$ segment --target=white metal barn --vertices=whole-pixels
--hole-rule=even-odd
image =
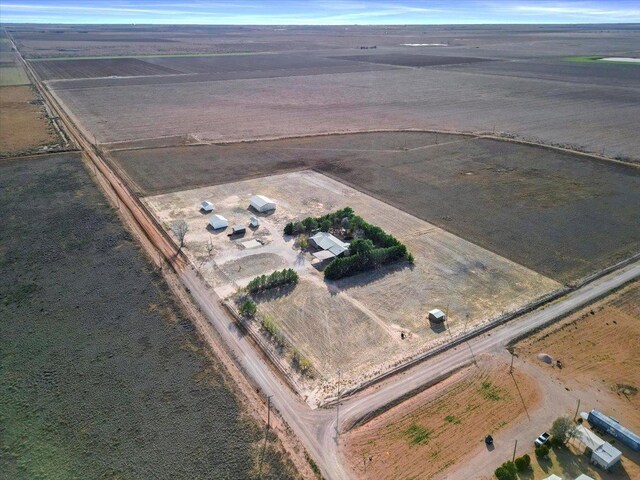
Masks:
[[[202,201],[200,205],[200,209],[206,212],[211,212],[215,210],[215,207],[213,203],[209,201]]]
[[[227,219],[221,215],[217,214],[210,217],[209,222],[210,226],[215,230],[224,228],[228,227],[229,223]]]
[[[445,313],[438,309],[434,309],[430,311],[429,310],[428,317],[430,321],[439,322],[443,322],[446,318]]]
[[[255,195],[250,198],[250,206],[254,208],[258,212],[265,212],[277,209],[276,208],[276,203],[267,197],[262,195]]]

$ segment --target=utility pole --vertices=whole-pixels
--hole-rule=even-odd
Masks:
[[[514,355],[512,351],[510,351],[511,357],[511,362],[509,372],[511,375],[513,371],[513,367]]]
[[[449,304],[447,304],[445,316],[446,327],[450,337],[450,339],[452,339],[452,335],[449,322]]]
[[[267,432],[269,431],[270,427],[270,406],[272,395],[268,395],[270,396],[267,396],[268,405],[268,409],[267,426]]]
[[[580,399],[578,399],[577,402],[577,406],[576,411],[574,415],[574,422],[578,414],[580,406]]]
[[[515,459],[515,457],[517,445],[518,442],[516,438],[515,443],[512,459],[512,463]]]
[[[336,443],[338,443],[339,435],[339,415],[340,397],[341,371],[339,367],[337,371],[338,375],[337,395],[336,414]]]
[[[470,314],[467,312],[466,314],[465,323],[463,331],[463,336],[466,332],[467,325],[470,317]]]

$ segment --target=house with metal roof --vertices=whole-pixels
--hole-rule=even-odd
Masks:
[[[333,235],[327,232],[319,232],[309,238],[309,242],[311,245],[328,253],[324,253],[323,259],[339,256],[348,251],[350,244],[342,241]]]
[[[250,206],[258,212],[264,212],[271,211],[276,209],[276,203],[267,197],[262,195],[255,195],[250,198]]]

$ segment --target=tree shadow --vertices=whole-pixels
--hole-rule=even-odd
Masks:
[[[275,287],[271,288],[254,293],[252,293],[252,297],[256,303],[264,302],[268,302],[282,297],[289,296],[293,292],[296,287],[296,284],[288,284],[283,286]]]
[[[337,291],[345,291],[354,288],[361,287],[370,283],[380,280],[389,275],[408,269],[412,270],[416,266],[405,260],[401,260],[388,265],[383,266],[370,270],[361,272],[355,275],[332,281],[330,280],[325,280],[325,282],[331,284]]]

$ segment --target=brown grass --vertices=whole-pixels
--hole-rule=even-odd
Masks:
[[[573,390],[578,389],[594,392],[610,411],[606,412],[617,418],[633,431],[640,430],[640,361],[638,353],[640,334],[640,282],[636,282],[617,294],[609,297],[597,304],[579,311],[560,324],[542,331],[518,345],[515,351],[522,357],[543,367],[543,363],[536,361],[536,355],[542,351],[563,362],[563,369],[547,367],[551,375]]]
[[[346,436],[346,456],[355,474],[362,478],[404,479],[409,478],[422,479],[437,478],[449,467],[460,462],[475,451],[486,448],[483,442],[485,435],[495,433],[524,415],[525,411],[520,394],[525,400],[527,410],[532,410],[540,402],[540,393],[534,381],[522,372],[514,371],[514,378],[508,372],[508,365],[493,362],[480,368],[471,367],[453,376],[445,383],[428,390],[351,433]]]
[[[30,103],[37,99],[31,86],[8,86],[0,88],[0,130],[0,155],[5,156],[31,152],[40,147],[57,142],[57,137],[48,123],[41,106]]]

